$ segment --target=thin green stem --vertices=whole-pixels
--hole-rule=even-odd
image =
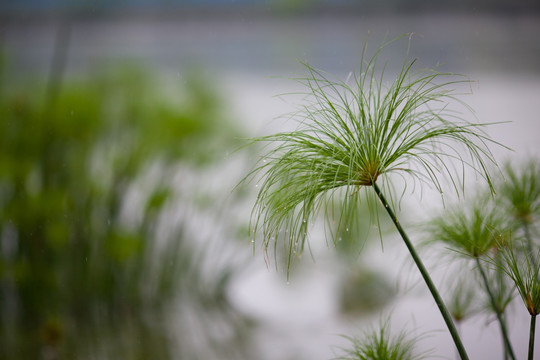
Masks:
[[[507,347],[505,343],[504,336],[501,331],[501,337],[503,341],[504,353],[504,360],[509,360],[510,358],[510,354]],[[506,321],[504,317],[504,314],[501,314],[504,325],[506,326]]]
[[[376,193],[386,210],[401,236],[421,274],[438,307],[441,314],[446,324],[458,351],[461,360],[467,360],[469,359],[458,332],[453,322],[451,315],[425,267],[408,236],[402,227],[390,206],[377,184],[373,181],[372,185]]]
[[[536,315],[531,315],[530,328],[529,341],[528,360],[533,360],[534,352],[535,333]]]
[[[461,338],[461,321],[456,320],[455,322],[455,326],[457,331],[458,336]],[[458,350],[456,348],[456,359],[458,359],[459,360],[460,356],[460,354]]]
[[[490,299],[491,304],[496,315],[500,326],[506,351],[507,351],[511,358],[514,360],[516,359],[510,342],[505,324],[502,318],[501,311],[500,311],[495,298],[492,292],[485,272],[481,264],[479,257],[474,257],[475,260],[483,281],[486,290]]]

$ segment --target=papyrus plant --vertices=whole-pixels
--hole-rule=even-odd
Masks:
[[[516,287],[524,306],[530,314],[529,343],[528,352],[528,359],[533,360],[534,356],[534,345],[536,322],[536,317],[540,312],[540,283],[539,278],[540,268],[538,264],[538,257],[540,253],[532,254],[518,250],[513,244],[509,244],[501,249],[502,258],[503,258],[501,269],[511,278]]]
[[[458,255],[474,262],[475,269],[480,276],[482,288],[488,297],[491,309],[495,314],[499,323],[505,351],[512,359],[516,359],[509,338],[506,323],[503,316],[504,311],[511,298],[507,295],[508,289],[493,282],[500,279],[501,272],[495,272],[494,276],[489,276],[488,270],[485,265],[486,259],[493,259],[498,263],[502,262],[498,255],[492,255],[492,249],[497,253],[499,245],[507,242],[510,235],[508,225],[501,213],[493,204],[490,198],[480,198],[473,203],[447,209],[439,216],[434,218],[425,228],[428,236],[432,242],[441,242]]]
[[[540,217],[540,162],[536,159],[530,159],[526,162],[518,166],[509,162],[505,163],[504,170],[506,176],[505,181],[500,183],[500,203],[512,216],[516,230],[520,231],[524,237],[527,251],[533,262],[532,265],[536,266],[535,262],[536,248],[539,245],[534,245],[533,236],[532,232],[537,231],[536,226]]]
[[[379,329],[371,329],[364,333],[362,337],[346,337],[350,342],[350,347],[343,350],[345,354],[333,360],[419,360],[427,358],[428,353],[419,353],[415,350],[415,346],[419,338],[412,335],[404,330],[394,334],[392,333],[389,320],[380,323]]]
[[[540,310],[540,250],[538,245],[537,228],[540,212],[540,162],[535,157],[517,166],[508,161],[504,168],[506,177],[504,182],[500,183],[501,193],[498,205],[503,210],[505,215],[512,214],[513,228],[517,239],[512,242],[501,244],[500,257],[502,261],[496,264],[499,270],[503,271],[513,282],[527,311],[530,315],[530,322],[528,360],[534,358],[534,343],[536,323],[536,317]]]
[[[534,359],[534,345],[536,322],[536,317],[540,311],[540,268],[539,264],[540,250],[537,239],[537,227],[540,208],[540,167],[537,159],[530,159],[519,165],[508,162],[503,169],[504,178],[496,182],[497,197],[485,197],[482,191],[478,192],[479,196],[470,203],[453,208],[448,208],[439,216],[433,219],[425,228],[431,242],[442,242],[456,254],[473,260],[491,304],[490,308],[494,311],[499,322],[505,348],[505,359],[516,358],[509,339],[504,317],[506,307],[517,293],[530,316],[528,359]]]
[[[493,160],[485,143],[490,141],[481,130],[482,125],[468,122],[449,104],[460,103],[455,88],[467,84],[468,80],[460,76],[431,69],[415,69],[416,61],[408,57],[408,50],[404,61],[393,79],[386,77],[386,64],[378,66],[382,50],[397,39],[382,44],[370,58],[365,45],[358,72],[345,81],[335,80],[305,63],[306,76],[295,79],[306,88],[303,103],[292,117],[299,122],[295,130],[256,138],[254,142],[270,144],[259,163],[246,178],[255,177],[259,191],[253,210],[251,223],[252,237],[261,234],[264,248],[283,245],[289,256],[289,268],[295,254],[301,253],[305,246],[311,224],[336,196],[346,199],[342,208],[343,214],[350,213],[350,207],[357,206],[359,191],[372,191],[380,201],[395,225],[420,271],[450,331],[462,360],[468,358],[450,315],[429,274],[396,216],[393,203],[386,198],[390,189],[388,178],[390,174],[400,174],[407,185],[418,182],[431,184],[442,193],[443,183],[448,183],[457,191],[461,191],[461,177],[463,168],[470,167],[491,186],[491,180],[485,166]]]

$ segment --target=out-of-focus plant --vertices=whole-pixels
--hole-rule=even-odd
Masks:
[[[540,219],[540,161],[537,159],[530,159],[519,167],[509,162],[506,163],[504,168],[506,176],[505,181],[500,184],[500,201],[502,206],[510,211],[515,221],[515,226],[516,230],[521,230],[526,241],[527,249],[531,257],[531,261],[536,261],[535,256],[538,245],[534,244],[532,232],[537,232],[537,226]]]
[[[419,339],[411,336],[408,332],[403,330],[397,334],[392,335],[389,320],[387,320],[381,324],[377,330],[371,330],[365,333],[362,338],[346,337],[351,343],[351,348],[342,349],[345,354],[334,360],[402,360],[423,359],[427,357],[427,353],[420,354],[415,351],[415,346]]]
[[[445,283],[448,290],[445,297],[449,311],[456,324],[456,326],[460,331],[460,326],[467,320],[481,312],[482,308],[482,304],[478,296],[478,285],[476,279],[473,277],[469,276],[471,269],[459,262],[454,270],[454,267],[448,272],[452,274],[451,278],[445,279]],[[441,265],[446,267],[450,264],[440,262]]]
[[[229,305],[224,293],[235,268],[228,265],[214,271],[214,277],[201,265],[210,261],[206,252],[194,246],[197,235],[187,229],[190,219],[173,215],[179,211],[185,214],[193,213],[191,191],[173,183],[179,167],[193,170],[222,157],[224,146],[234,131],[223,115],[218,96],[204,80],[196,75],[187,78],[175,102],[141,71],[125,68],[93,74],[79,81],[71,80],[63,84],[53,102],[44,103],[42,86],[8,82],[7,76],[2,77],[0,104],[0,359],[170,359],[182,354],[186,358],[219,358],[227,351],[232,359],[241,348],[233,339],[242,339],[245,320]],[[190,316],[200,320],[178,331],[177,316],[179,298],[183,307],[191,301]],[[203,329],[220,323],[224,332],[218,336]],[[200,326],[197,344],[184,335],[194,331]]]
[[[516,241],[500,243],[501,250],[499,257],[502,261],[495,263],[498,269],[506,274],[513,282],[531,318],[530,324],[529,339],[528,359],[534,359],[534,343],[536,323],[536,317],[540,310],[540,249],[538,239],[538,224],[540,220],[540,161],[536,158],[532,158],[518,166],[509,162],[505,166],[505,181],[501,181],[500,188],[500,198],[496,204],[498,208],[506,214],[512,214],[514,222],[511,227],[515,234]]]
[[[383,307],[394,299],[395,291],[389,283],[386,277],[378,271],[363,263],[365,256],[363,249],[376,239],[374,235],[377,231],[369,209],[362,205],[369,199],[363,199],[354,206],[345,203],[350,199],[345,199],[343,203],[330,203],[327,210],[326,228],[330,234],[336,234],[335,247],[343,268],[343,274],[339,280],[341,284],[340,299],[341,310],[346,313],[357,314],[364,312],[370,312]],[[388,232],[394,230],[384,219],[379,218],[378,225],[379,231]],[[350,211],[342,212],[343,207]]]
[[[253,236],[262,233],[263,248],[282,245],[289,255],[288,268],[292,263],[295,254],[303,252],[311,225],[335,198],[348,199],[340,214],[347,214],[358,204],[360,191],[369,189],[382,204],[403,240],[435,301],[447,326],[462,359],[469,359],[447,308],[411,241],[397,218],[395,202],[385,197],[392,191],[388,179],[392,173],[402,177],[406,185],[412,186],[415,181],[425,182],[442,192],[443,182],[449,182],[458,193],[461,188],[459,170],[469,166],[491,186],[491,179],[485,166],[493,161],[486,144],[491,141],[481,130],[481,124],[466,122],[452,106],[456,100],[461,106],[454,88],[469,82],[455,75],[430,69],[415,70],[415,61],[406,56],[396,76],[390,81],[386,76],[386,65],[376,66],[383,49],[394,41],[383,43],[371,58],[367,56],[365,47],[358,72],[350,77],[350,82],[330,79],[327,75],[306,64],[307,76],[296,79],[307,88],[300,110],[291,117],[299,122],[296,130],[257,138],[253,142],[275,144],[261,157],[261,161],[246,178],[256,180],[259,191],[253,210],[252,223]]]
[[[538,263],[540,252],[535,254],[525,253],[514,248],[514,244],[508,244],[501,248],[502,259],[503,259],[500,269],[506,273],[513,282],[521,298],[526,309],[530,315],[530,319],[528,359],[531,360],[534,358],[534,343],[536,323],[536,317],[540,312],[540,280],[539,282],[540,269]]]
[[[507,357],[515,358],[506,328],[504,314],[508,316],[506,308],[517,292],[530,316],[528,359],[534,359],[534,339],[536,324],[536,317],[540,309],[540,271],[539,262],[540,250],[536,236],[536,228],[539,219],[540,189],[540,167],[537,159],[530,159],[520,165],[507,163],[503,169],[503,179],[495,183],[496,197],[487,197],[478,192],[478,197],[471,202],[451,209],[447,209],[426,228],[428,236],[433,243],[443,242],[458,254],[473,260],[483,283],[483,287],[490,300],[490,310],[496,314],[500,325]]]
[[[507,224],[501,216],[500,212],[487,201],[482,199],[469,206],[461,204],[456,208],[448,209],[440,216],[434,219],[426,228],[427,235],[433,241],[442,242],[458,254],[474,261],[482,282],[483,288],[488,296],[492,310],[495,314],[499,323],[504,344],[505,350],[511,358],[515,359],[514,352],[508,336],[507,326],[503,316],[504,311],[510,300],[510,297],[495,293],[492,282],[496,280],[496,277],[490,278],[484,264],[486,257],[490,257],[490,251],[497,247],[507,234]],[[497,290],[505,289],[497,286]]]

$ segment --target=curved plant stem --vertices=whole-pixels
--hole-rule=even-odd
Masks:
[[[475,260],[485,286],[487,292],[490,299],[491,304],[496,315],[500,326],[504,342],[506,352],[510,355],[511,359],[516,360],[508,335],[507,330],[500,311],[495,298],[490,288],[486,274],[484,270],[478,257],[474,257]]]
[[[530,329],[529,340],[528,359],[529,360],[533,360],[534,352],[535,333],[536,315],[531,315]]]
[[[458,351],[459,355],[462,360],[467,360],[469,359],[458,332],[453,322],[451,315],[443,301],[428,272],[416,251],[408,236],[400,224],[397,218],[377,184],[373,181],[372,185],[378,197],[382,203],[397,229],[401,236],[421,274],[433,297],[446,324]]]

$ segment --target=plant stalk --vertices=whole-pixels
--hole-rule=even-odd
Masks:
[[[529,360],[533,360],[534,352],[535,333],[536,315],[531,315],[530,329],[529,340],[528,359]]]
[[[425,282],[435,301],[453,339],[461,360],[468,360],[469,358],[467,354],[458,332],[454,324],[451,316],[442,298],[432,280],[428,272],[416,251],[408,236],[400,224],[397,218],[377,184],[373,181],[372,185],[378,197],[382,203],[397,229],[401,236],[421,274]]]
[[[481,264],[479,257],[474,257],[478,268],[482,278],[492,306],[494,310],[498,320],[501,330],[503,337],[505,348],[508,354],[510,355],[511,359],[516,360],[515,355],[511,343],[510,343],[506,327],[494,296],[490,288],[488,280],[485,272]]]

